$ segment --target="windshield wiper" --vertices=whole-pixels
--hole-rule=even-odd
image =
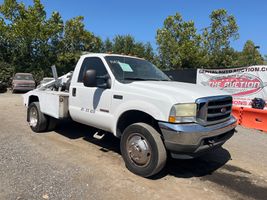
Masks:
[[[162,80],[158,80],[161,81],[172,81],[168,79],[160,79]]]
[[[149,79],[147,79],[136,77],[127,77],[123,79],[126,80],[138,80],[145,81]]]
[[[171,81],[167,79],[157,79],[149,78],[144,80],[151,81]]]

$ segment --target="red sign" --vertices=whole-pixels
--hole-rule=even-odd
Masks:
[[[221,77],[221,76],[216,77],[212,77],[208,82],[208,83],[210,87],[220,88],[231,93],[234,96],[243,96],[253,94],[258,92],[263,88],[263,84],[262,80],[258,77],[251,74],[245,74],[241,75],[234,75]]]

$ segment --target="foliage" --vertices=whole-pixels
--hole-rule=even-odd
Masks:
[[[42,73],[48,73],[50,70],[46,67],[51,65],[56,58],[55,57],[53,45],[59,38],[62,31],[63,25],[61,17],[58,13],[53,13],[50,19],[46,19],[46,13],[43,6],[40,2],[40,0],[34,0],[34,4],[26,8],[23,3],[18,3],[14,0],[5,0],[0,10],[6,22],[6,24],[2,24],[5,30],[5,39],[8,45],[2,50],[11,56],[5,56],[3,60],[14,65],[17,72],[25,72],[42,71]]]
[[[192,68],[201,66],[204,62],[203,57],[203,51],[201,48],[201,36],[196,33],[196,29],[193,21],[184,22],[179,12],[174,15],[167,17],[165,21],[162,29],[158,29],[156,39],[159,46],[159,59],[162,64],[162,68],[167,69]]]
[[[98,52],[100,51],[102,47],[102,43],[101,39],[85,29],[83,21],[85,19],[81,16],[79,16],[74,18],[67,21],[64,27],[63,32],[64,33],[63,38],[58,44],[57,50],[58,48],[56,64],[58,68],[58,70],[60,74],[65,73],[74,69],[74,67],[82,52]]]
[[[207,67],[226,67],[231,66],[234,62],[236,52],[231,48],[230,44],[231,40],[234,40],[238,38],[238,28],[235,19],[232,15],[228,15],[226,10],[220,9],[212,12],[210,16],[211,22],[210,26],[204,29],[202,34],[198,34],[193,21],[184,21],[179,13],[177,13],[173,16],[168,16],[164,22],[163,28],[158,30],[156,38],[159,46],[159,61],[164,69],[170,69]]]
[[[33,4],[29,6],[25,6],[22,2],[15,0],[4,0],[0,7],[0,63],[4,68],[0,66],[0,79],[8,80],[16,72],[29,72],[33,73],[36,80],[39,81],[45,76],[52,76],[50,66],[56,64],[60,75],[73,69],[82,52],[109,52],[121,54],[133,55],[147,59],[163,69],[198,68],[202,67],[207,68],[230,67],[246,66],[254,64],[263,64],[263,59],[252,41],[247,41],[242,52],[235,51],[231,46],[231,42],[239,37],[238,28],[234,16],[229,15],[225,9],[214,10],[210,15],[211,22],[209,26],[198,32],[193,21],[184,21],[178,12],[173,16],[167,17],[164,22],[163,27],[157,30],[156,39],[158,46],[158,52],[154,51],[150,43],[136,41],[134,37],[130,35],[118,35],[113,38],[102,41],[102,39],[85,28],[84,22],[84,18],[80,16],[75,17],[64,22],[59,12],[53,12],[51,16],[47,16],[45,9],[40,0],[33,0]]]
[[[239,38],[238,27],[235,19],[233,15],[229,15],[225,9],[218,9],[220,10],[215,10],[210,14],[211,23],[209,27],[204,29],[202,36],[203,38],[203,45],[206,52],[208,56],[208,60],[207,67],[227,67],[232,65],[234,58],[235,53],[234,52],[230,45],[231,40],[235,40]]]
[[[11,81],[11,79],[9,79],[13,76],[14,72],[14,68],[13,66],[9,64],[4,62],[0,62],[0,81],[5,84],[8,85],[10,85]]]
[[[132,55],[147,59],[148,60],[153,62],[154,58],[154,54],[153,49],[150,43],[147,43],[145,44],[141,42],[136,42],[133,36],[129,35],[124,35],[126,36],[120,35],[118,35],[114,37],[113,41],[109,40],[110,39],[105,40],[104,45],[104,52],[110,52],[118,54],[121,54]]]
[[[113,49],[113,45],[112,41],[108,38],[104,41],[103,48],[103,52],[107,53],[111,53]]]
[[[242,52],[241,53],[239,60],[240,65],[243,66],[257,65],[261,65],[264,64],[264,60],[260,53],[259,52],[257,48],[259,48],[252,42],[254,41],[248,40],[245,44]]]
[[[0,29],[1,33],[0,38],[0,60],[10,63],[15,66],[15,72],[31,72],[36,75],[35,78],[38,82],[42,77],[51,75],[51,71],[50,66],[56,63],[59,68],[59,73],[69,71],[74,65],[82,51],[95,52],[99,52],[102,45],[102,40],[84,28],[83,17],[80,16],[69,20],[64,24],[63,20],[58,12],[53,13],[50,18],[47,18],[44,7],[39,0],[34,0],[32,6],[26,7],[23,3],[19,3],[15,0],[5,0],[0,9]]]

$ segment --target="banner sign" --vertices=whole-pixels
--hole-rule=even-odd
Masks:
[[[251,100],[255,98],[261,98],[267,101],[267,66],[252,66],[244,68],[220,69],[197,69],[197,84],[207,86],[228,92],[233,96],[233,105],[247,107],[251,107]]]

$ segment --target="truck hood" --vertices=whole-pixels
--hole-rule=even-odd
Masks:
[[[171,81],[134,81],[127,86],[129,86],[136,91],[141,95],[148,95],[151,97],[150,95],[159,96],[167,98],[175,102],[183,103],[184,102],[195,102],[196,99],[203,97],[213,96],[224,95],[229,95],[229,94],[223,91],[205,86],[199,86],[201,85],[187,83]]]

